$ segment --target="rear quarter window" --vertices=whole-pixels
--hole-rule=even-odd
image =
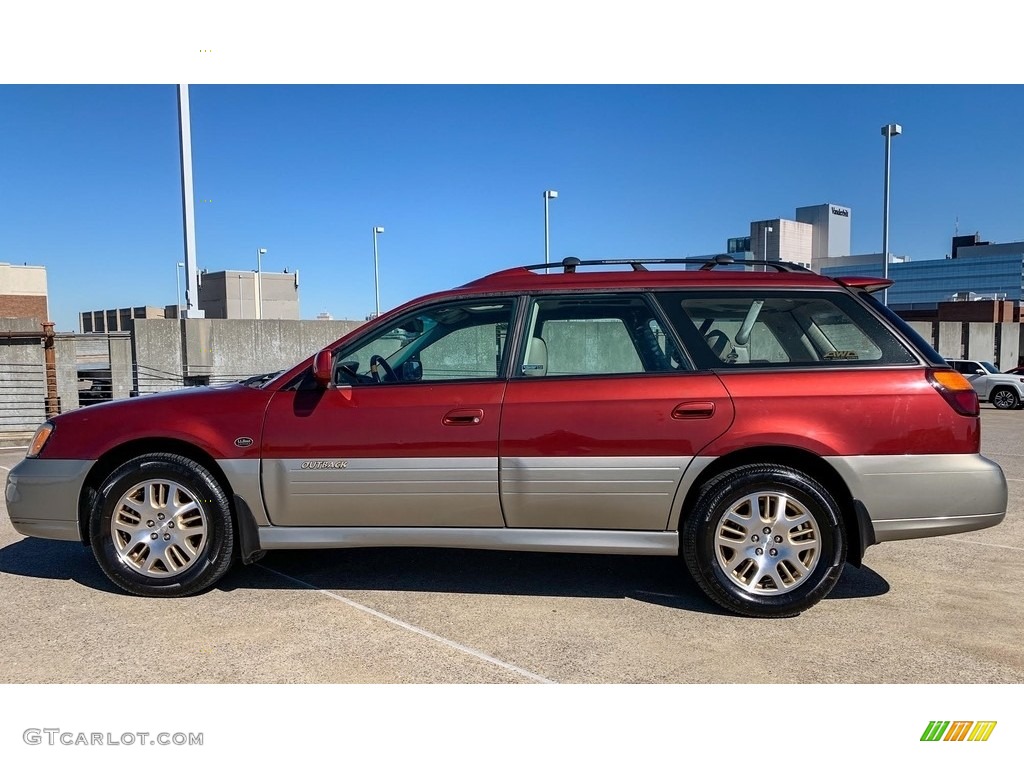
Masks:
[[[918,359],[897,336],[852,296],[843,292],[781,291],[702,291],[659,294],[658,299],[700,367],[763,367],[915,365]]]

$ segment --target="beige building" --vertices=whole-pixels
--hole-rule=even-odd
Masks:
[[[795,263],[810,269],[812,265],[812,250],[814,231],[814,226],[808,223],[778,218],[778,219],[750,222],[750,250],[754,258],[765,258],[772,261],[785,261]]]
[[[165,315],[165,309],[149,306],[79,312],[81,333],[108,333],[122,331],[131,331],[134,327],[134,319],[163,319]]]
[[[32,318],[41,323],[48,321],[47,281],[46,268],[41,266],[19,266],[0,262],[0,318]]]
[[[298,273],[282,273],[226,270],[227,271],[202,273],[199,289],[198,307],[210,319],[271,319],[300,320],[298,293]]]

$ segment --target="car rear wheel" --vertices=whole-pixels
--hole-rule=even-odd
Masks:
[[[1011,410],[1020,407],[1021,403],[1020,398],[1014,390],[1006,387],[996,388],[992,393],[991,398],[992,403],[997,409],[1006,410]]]
[[[102,570],[117,586],[136,595],[173,597],[190,595],[208,588],[222,577],[230,567],[234,546],[234,532],[228,498],[218,482],[206,468],[196,462],[174,454],[148,454],[131,460],[114,470],[102,484],[97,505],[90,519],[90,535],[94,553]]]
[[[753,464],[726,471],[707,482],[683,527],[683,557],[695,581],[714,602],[731,611],[751,617],[787,617],[797,615],[825,597],[839,578],[846,560],[846,539],[839,506],[827,489],[807,474],[782,465]]]

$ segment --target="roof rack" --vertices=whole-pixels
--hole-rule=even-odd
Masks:
[[[728,254],[717,254],[701,257],[675,258],[652,258],[584,260],[574,257],[566,257],[559,263],[538,264],[521,267],[527,270],[537,270],[561,267],[564,273],[575,273],[578,266],[630,265],[634,271],[647,271],[646,264],[701,264],[700,271],[712,270],[717,266],[762,266],[772,268],[779,272],[811,272],[805,267],[796,263],[781,261],[772,261],[761,259],[738,260]]]

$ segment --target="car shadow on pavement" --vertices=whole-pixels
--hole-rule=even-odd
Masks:
[[[728,616],[702,594],[678,558],[407,548],[369,548],[326,551],[282,551],[269,553],[257,566],[236,566],[215,588],[224,591],[239,589],[308,588],[351,591],[388,591],[631,599],[681,610]],[[73,581],[91,589],[114,594],[125,594],[106,579],[88,548],[74,542],[26,538],[0,549],[0,572],[36,578]],[[872,569],[847,567],[828,599],[846,599],[878,596],[889,591],[889,583]]]
[[[705,597],[677,557],[623,556],[403,548],[370,548],[339,551],[271,551],[258,565],[284,576],[271,585],[286,589],[304,586],[327,590],[458,593],[631,599],[688,611],[729,616]],[[829,599],[847,599],[879,596],[889,591],[889,583],[872,569],[846,567]],[[252,587],[245,568],[236,568],[219,587],[226,590]],[[260,578],[260,589],[272,586]]]
[[[77,542],[26,538],[0,549],[0,572],[36,578],[73,581],[91,589],[116,594],[125,594],[108,580],[99,567],[90,549]]]

